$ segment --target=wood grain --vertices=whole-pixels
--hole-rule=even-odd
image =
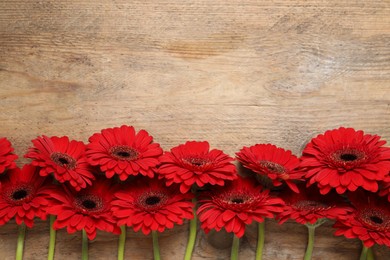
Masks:
[[[67,135],[74,139],[86,141],[91,134],[105,128],[127,124],[149,131],[165,150],[189,140],[208,140],[213,147],[221,149],[232,155],[242,147],[257,143],[270,142],[299,154],[307,141],[318,133],[344,125],[380,135],[390,141],[390,96],[389,92],[390,68],[390,1],[318,1],[258,1],[254,0],[228,1],[195,0],[183,1],[72,0],[56,1],[1,0],[0,6],[0,136],[7,136],[13,143],[18,154],[22,157],[36,135]],[[302,259],[306,240],[306,230],[293,222],[280,226],[270,221],[267,230],[266,246],[264,259]],[[357,259],[360,244],[356,241],[333,237],[329,224],[319,230],[313,259]],[[33,230],[29,230],[26,243],[25,259],[43,259],[46,255],[48,240],[47,223],[39,222]],[[163,259],[182,259],[187,235],[187,225],[164,234],[161,240]],[[97,239],[91,243],[90,259],[116,259],[116,236],[100,233]],[[58,235],[56,259],[76,259],[80,257],[80,235],[67,235],[61,231]],[[126,255],[130,259],[151,259],[151,239],[129,232]],[[16,225],[11,223],[0,228],[0,259],[13,259],[16,240]],[[228,259],[229,249],[217,249],[211,246],[206,237],[200,232],[193,259]],[[254,259],[255,232],[249,231],[241,246],[240,257]],[[377,247],[377,259],[390,259],[390,249]],[[19,158],[18,165],[28,162]]]

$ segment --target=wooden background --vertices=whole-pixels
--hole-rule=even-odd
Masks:
[[[149,131],[165,150],[189,140],[208,140],[213,147],[221,149],[233,156],[241,147],[267,142],[289,149],[298,155],[307,141],[317,134],[344,125],[381,135],[390,142],[390,4],[388,0],[380,1],[310,0],[306,1],[208,0],[100,0],[65,0],[61,1],[31,0],[0,0],[0,135],[10,138],[21,158],[30,144],[30,140],[39,135],[67,135],[71,138],[86,141],[91,134],[105,128],[127,124]],[[270,220],[267,225],[264,259],[303,259],[306,241],[306,228],[291,222],[281,226]],[[359,241],[335,237],[330,223],[319,229],[313,259],[357,259],[360,249]],[[25,250],[25,259],[45,259],[48,245],[48,223],[38,222],[34,229],[28,231]],[[182,259],[187,238],[187,224],[164,234],[160,241],[163,260]],[[81,254],[80,234],[69,235],[59,230],[55,259],[79,259]],[[117,236],[99,233],[97,239],[90,244],[90,259],[116,259]],[[127,259],[152,259],[151,239],[129,231],[126,255]],[[200,230],[193,259],[229,259],[230,249],[215,249]],[[0,227],[0,259],[13,259],[16,245],[16,225],[11,223]],[[242,242],[240,254],[242,259],[253,259],[256,239],[255,226],[251,226]],[[377,259],[390,259],[390,249],[383,247],[374,247]],[[22,165],[27,160],[20,158],[17,164]]]

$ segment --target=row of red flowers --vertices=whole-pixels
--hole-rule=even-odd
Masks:
[[[205,232],[224,229],[242,238],[246,225],[254,222],[263,222],[265,218],[277,218],[281,224],[290,218],[302,224],[313,224],[324,218],[335,219],[336,235],[343,235],[348,238],[359,238],[367,248],[375,244],[390,246],[390,150],[379,136],[366,134],[351,128],[341,128],[327,131],[314,138],[306,146],[300,158],[285,150],[270,144],[257,144],[250,147],[243,147],[237,154],[237,160],[251,172],[245,178],[238,174],[232,157],[216,149],[210,150],[208,142],[190,141],[164,152],[144,129],[137,133],[132,126],[122,126],[103,130],[90,136],[88,145],[65,137],[53,137],[41,136],[34,140],[25,157],[33,160],[21,169],[14,164],[17,158],[9,141],[5,138],[0,139],[0,226],[15,218],[17,224],[23,223],[32,228],[34,217],[46,219],[48,213],[57,216],[54,229],[66,228],[69,233],[85,230],[89,239],[95,238],[97,229],[118,234],[122,225],[130,226],[135,230],[148,234],[152,231],[160,232],[193,217],[193,197],[197,196],[199,200],[197,214]]]

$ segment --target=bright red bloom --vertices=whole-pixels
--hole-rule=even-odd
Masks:
[[[292,219],[301,224],[315,224],[320,219],[327,219],[346,218],[348,214],[353,211],[352,207],[343,201],[343,198],[336,193],[329,193],[325,195],[321,195],[316,187],[311,187],[307,188],[301,187],[299,194],[287,190],[281,193],[280,196],[284,201],[286,203],[282,211],[275,218],[279,220],[279,224],[285,223],[288,219]]]
[[[0,174],[5,172],[5,170],[10,169],[16,168],[16,165],[14,161],[19,157],[13,153],[14,150],[10,142],[5,138],[0,138]]]
[[[287,151],[272,144],[257,144],[250,147],[244,147],[236,154],[238,159],[244,167],[249,169],[256,173],[269,178],[272,182],[274,186],[280,186],[285,182],[291,190],[299,192],[294,180],[303,180],[302,177],[303,173],[297,171],[300,162],[299,159],[288,150]]]
[[[52,137],[43,136],[33,140],[32,141],[34,147],[29,148],[28,152],[24,157],[32,159],[32,165],[40,167],[40,175],[45,176],[53,174],[55,179],[59,181],[60,183],[69,182],[74,189],[79,190],[87,187],[87,185],[92,185],[92,180],[96,179],[90,170],[90,167],[85,158],[85,146],[83,142],[72,140],[71,142],[67,136],[59,137],[54,136]]]
[[[171,152],[166,152],[160,157],[161,165],[158,169],[159,178],[165,178],[166,184],[169,186],[175,183],[180,184],[180,191],[184,193],[188,192],[193,184],[202,187],[207,184],[224,186],[225,180],[233,180],[237,178],[237,173],[234,164],[232,164],[233,158],[225,154],[220,150],[214,149],[210,151],[208,142],[189,141],[184,144],[178,146],[171,149]]]
[[[141,230],[146,235],[153,231],[163,232],[167,228],[173,228],[174,224],[183,224],[183,219],[193,219],[193,204],[191,201],[193,194],[189,193],[181,194],[178,190],[171,187],[167,187],[160,182],[154,179],[142,179],[138,182],[134,183],[128,189],[115,193],[116,200],[112,202],[114,215],[118,218],[118,225],[123,225],[132,226],[135,232]]]
[[[23,169],[16,168],[9,171],[2,181],[0,188],[0,225],[3,225],[13,218],[15,217],[15,220],[18,225],[25,223],[27,227],[33,227],[33,221],[35,217],[45,220],[47,216],[47,210],[54,204],[50,197],[55,188],[55,187],[45,182],[46,178],[39,176],[39,170],[35,167],[31,165],[24,165]]]
[[[347,190],[354,191],[359,187],[369,191],[375,192],[379,189],[377,181],[382,180],[388,174],[390,167],[390,148],[382,146],[387,142],[380,140],[380,136],[366,134],[362,131],[356,131],[352,128],[342,128],[327,131],[323,134],[319,135],[308,143],[303,152],[301,167],[305,168],[308,173],[304,176],[309,179],[309,185],[316,183],[322,194],[328,193],[332,188],[336,189],[337,193],[342,194]]]
[[[343,235],[347,238],[357,238],[361,240],[367,248],[376,244],[390,246],[390,204],[385,198],[377,198],[374,194],[366,195],[363,193],[358,192],[350,195],[350,199],[356,210],[345,219],[340,219],[332,226],[337,229],[334,235],[339,236]]]
[[[65,188],[65,192],[57,192],[52,194],[53,198],[59,202],[57,205],[49,209],[49,213],[58,216],[52,228],[56,229],[67,228],[67,233],[74,233],[77,231],[85,230],[88,238],[91,240],[95,238],[97,229],[116,234],[120,234],[120,229],[116,224],[116,220],[112,214],[111,210],[113,195],[117,190],[117,186],[111,184],[108,180],[104,180],[99,178],[90,186],[78,192]]]
[[[112,178],[116,173],[122,181],[127,179],[131,175],[137,175],[139,174],[153,178],[155,169],[159,162],[158,158],[163,152],[158,143],[153,143],[153,137],[149,135],[147,131],[141,130],[136,134],[134,127],[124,125],[120,127],[110,128],[102,130],[101,133],[96,133],[89,138],[89,143],[87,146],[87,155],[89,163],[95,166],[99,166],[101,170],[106,173],[107,178]]]
[[[228,232],[232,232],[239,238],[244,235],[246,225],[250,224],[254,221],[259,222],[263,222],[265,217],[272,218],[274,214],[282,211],[284,202],[279,198],[274,198],[269,196],[269,190],[261,191],[261,186],[255,186],[256,184],[251,180],[239,178],[223,187],[219,187],[206,194],[204,198],[199,201],[200,205],[197,211],[202,227],[207,234],[212,228],[219,232],[223,227]]]

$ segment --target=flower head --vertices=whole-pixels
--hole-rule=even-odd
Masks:
[[[339,236],[343,235],[347,238],[357,238],[361,240],[367,248],[376,244],[390,246],[390,203],[385,199],[376,197],[372,194],[368,195],[358,192],[350,195],[350,199],[355,209],[353,213],[349,215],[349,217],[345,219],[338,219],[336,223],[332,226],[337,229],[334,235]]]
[[[250,147],[244,147],[236,154],[238,159],[243,165],[245,167],[262,176],[269,178],[274,186],[280,186],[285,182],[291,190],[299,192],[294,180],[302,180],[303,173],[297,171],[299,164],[299,159],[288,150],[288,151],[271,144],[257,144]]]
[[[19,226],[23,222],[30,228],[34,225],[33,221],[35,217],[45,220],[47,216],[47,210],[55,204],[51,199],[51,194],[55,191],[55,187],[47,182],[45,177],[39,176],[38,169],[31,165],[24,165],[22,170],[15,168],[7,172],[7,176],[3,180],[0,187],[0,225],[3,225],[13,218]]]
[[[127,189],[116,193],[112,209],[114,214],[118,219],[118,225],[123,225],[132,226],[135,232],[141,230],[146,235],[153,231],[163,232],[167,228],[173,228],[174,224],[183,224],[183,219],[193,219],[193,204],[190,199],[194,196],[190,193],[182,194],[173,187],[167,187],[160,182],[154,179],[145,180],[141,179],[134,183]]]
[[[107,178],[112,178],[116,173],[122,181],[127,179],[131,175],[137,175],[139,174],[150,177],[154,177],[154,171],[159,162],[158,157],[163,153],[158,143],[153,143],[153,137],[149,135],[147,131],[141,130],[136,134],[134,127],[124,125],[120,127],[110,128],[102,130],[101,133],[96,133],[89,138],[89,143],[87,146],[87,155],[89,163],[92,165],[100,167],[101,171],[105,172]]]
[[[31,164],[40,167],[40,176],[46,176],[53,173],[54,178],[61,183],[68,182],[74,189],[79,190],[87,187],[87,185],[92,185],[92,180],[96,179],[90,170],[90,167],[85,158],[85,146],[83,142],[72,140],[71,142],[67,136],[59,137],[54,136],[52,137],[43,136],[32,140],[34,147],[30,147],[25,157],[33,160]]]
[[[0,174],[5,172],[5,170],[10,169],[16,168],[16,165],[14,161],[19,157],[13,153],[14,150],[10,142],[5,138],[0,138]]]
[[[269,190],[261,191],[261,186],[256,186],[251,180],[239,178],[223,187],[219,187],[210,192],[205,194],[204,198],[199,201],[200,205],[197,211],[202,227],[207,234],[212,228],[219,232],[223,227],[228,232],[233,232],[238,238],[244,235],[246,225],[250,224],[254,221],[259,222],[263,222],[265,217],[272,218],[274,214],[282,211],[283,201],[278,198],[269,197]]]
[[[330,193],[325,195],[321,195],[316,187],[310,187],[305,189],[304,187],[300,186],[300,190],[299,194],[287,190],[281,193],[280,198],[284,199],[285,205],[282,211],[276,217],[281,225],[289,219],[292,219],[301,224],[314,224],[321,219],[337,219],[344,218],[353,210],[347,203],[343,202],[343,198],[336,193]]]
[[[317,184],[322,194],[326,194],[332,189],[336,189],[337,193],[342,194],[347,190],[354,191],[359,187],[369,191],[375,192],[379,189],[377,181],[382,180],[388,173],[390,166],[390,148],[382,146],[387,142],[380,140],[380,136],[366,134],[362,131],[357,131],[352,128],[342,128],[327,131],[323,134],[319,135],[308,143],[303,152],[301,167],[305,168],[308,173],[304,176],[309,179],[309,184]]]
[[[99,178],[92,185],[78,192],[65,188],[63,192],[57,192],[52,195],[59,203],[55,206],[49,209],[49,213],[58,216],[53,226],[56,229],[67,228],[67,233],[73,233],[77,231],[85,230],[88,238],[91,240],[95,238],[97,229],[116,234],[120,234],[120,230],[116,223],[116,219],[112,216],[111,206],[113,195],[117,190],[117,186],[113,185],[107,180]]]
[[[188,192],[193,184],[202,187],[207,184],[223,186],[226,180],[233,180],[237,178],[236,167],[230,162],[234,159],[225,154],[220,150],[214,149],[210,151],[208,142],[190,141],[176,147],[172,148],[170,152],[165,152],[160,158],[161,164],[158,170],[159,177],[165,179],[167,185],[169,186],[175,183],[180,184],[180,191],[184,193]]]

